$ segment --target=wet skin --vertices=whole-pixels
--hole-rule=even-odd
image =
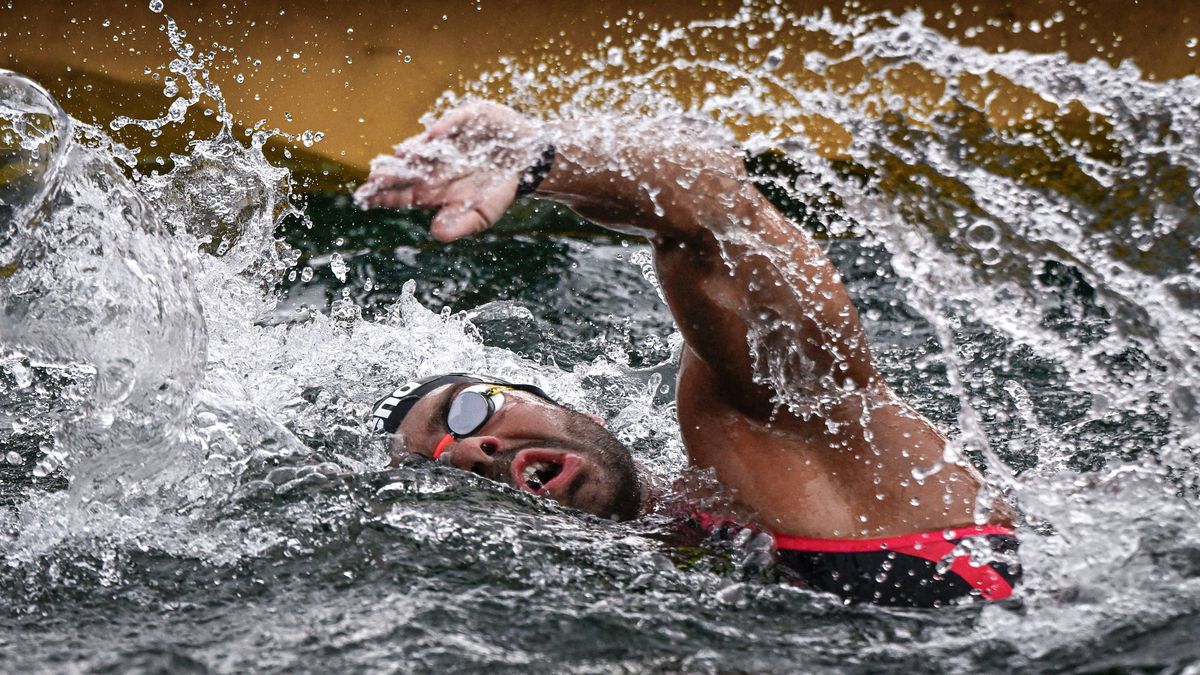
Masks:
[[[396,159],[378,164],[356,196],[365,206],[435,209],[432,236],[447,242],[487,230],[513,202],[521,171],[535,160],[549,138],[557,149],[556,160],[536,195],[564,203],[603,227],[645,235],[653,247],[658,278],[684,340],[678,387],[678,419],[691,464],[712,470],[732,498],[752,511],[758,524],[779,535],[849,539],[892,536],[975,524],[982,477],[962,458],[944,462],[947,437],[897,396],[876,368],[856,310],[836,270],[807,232],[788,221],[749,181],[737,151],[693,131],[630,118],[571,120],[539,125],[503,105],[476,102],[450,112],[424,133],[396,147]],[[791,360],[785,384],[801,411],[779,405],[775,389],[756,376],[751,337],[757,336],[759,354]],[[509,444],[543,438],[554,429],[553,417],[524,416]],[[476,468],[487,454],[480,439],[466,439],[455,465]],[[1012,525],[1011,509],[999,498],[981,505],[992,508],[988,523]]]
[[[525,392],[508,390],[504,392],[504,404],[474,435],[451,441],[444,449],[438,461],[593,514],[604,516],[614,497],[616,481],[603,456],[581,447],[572,447],[566,419],[579,415]],[[458,383],[441,387],[418,401],[403,420],[393,440],[393,451],[406,451],[432,458],[437,445],[448,433],[445,421],[452,398],[471,383]],[[586,424],[600,424],[600,419],[589,415]]]

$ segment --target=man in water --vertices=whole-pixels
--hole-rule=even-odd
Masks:
[[[668,129],[636,119],[592,119],[542,125],[498,103],[472,103],[450,112],[425,132],[397,146],[395,156],[378,160],[357,197],[364,206],[435,209],[431,235],[446,243],[488,230],[523,193],[564,203],[603,227],[645,235],[652,244],[663,292],[685,341],[679,365],[677,408],[683,442],[692,465],[712,470],[729,498],[753,517],[746,525],[772,534],[778,559],[810,586],[853,600],[905,606],[934,606],[969,596],[998,600],[1009,596],[1018,571],[1010,510],[1001,502],[983,504],[989,521],[976,524],[983,480],[969,463],[944,461],[946,437],[896,395],[874,364],[859,317],[838,274],[817,244],[776,209],[750,182],[739,152],[684,129]],[[373,421],[375,428],[392,434],[392,451],[416,453],[602,517],[633,518],[649,506],[650,489],[629,453],[604,427],[601,419],[558,406],[536,387],[506,383],[482,376],[450,375],[405,384],[378,404]],[[696,511],[693,518],[711,531],[731,525],[720,515]]]

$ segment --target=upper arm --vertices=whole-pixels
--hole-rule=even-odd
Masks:
[[[831,389],[861,388],[880,384],[857,313],[840,276],[818,245],[799,226],[786,219],[766,199],[749,197],[751,208],[730,212],[737,222],[716,222],[687,238],[662,237],[654,243],[659,273],[668,302],[688,345],[720,381],[722,396],[747,415],[761,419],[776,413],[779,388],[803,395],[821,395]]]

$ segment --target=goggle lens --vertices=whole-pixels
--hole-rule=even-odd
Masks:
[[[447,427],[454,436],[460,438],[472,435],[479,430],[504,403],[503,391],[512,390],[513,387],[502,385],[476,385],[458,393],[452,401],[447,414]]]
[[[464,391],[457,395],[450,406],[447,418],[447,426],[454,435],[462,437],[471,435],[483,425],[491,415],[492,407],[489,398],[482,393],[473,391]]]

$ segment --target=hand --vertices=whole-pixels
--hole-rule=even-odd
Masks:
[[[393,156],[380,156],[373,161],[369,178],[355,193],[355,200],[364,207],[421,208],[437,210],[430,232],[439,241],[448,242],[486,230],[501,217],[515,198],[522,171],[535,161],[541,149],[537,141],[540,131],[534,122],[508,106],[483,101],[469,103],[449,112],[425,132],[398,145]]]

